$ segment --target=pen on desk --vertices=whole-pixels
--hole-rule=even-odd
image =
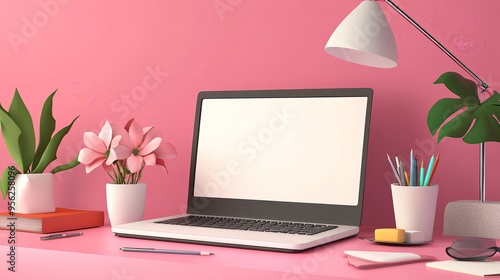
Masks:
[[[400,186],[402,186],[402,182],[400,177],[390,157],[388,153],[387,156],[387,157],[390,164],[392,170]]]
[[[195,251],[175,250],[164,249],[148,248],[143,248],[127,247],[123,247],[119,249],[125,252],[145,252],[156,253],[175,254],[194,255],[198,255],[205,256],[214,255],[214,254],[210,252],[199,251]]]
[[[73,233],[69,233],[53,234],[41,237],[39,238],[42,240],[50,240],[54,239],[65,238],[79,236],[83,235],[83,232],[77,232]]]

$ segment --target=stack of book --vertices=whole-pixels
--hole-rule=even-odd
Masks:
[[[44,234],[49,233],[88,228],[103,226],[104,222],[104,211],[87,210],[60,208],[56,208],[56,212],[35,214],[20,214],[16,213],[11,216],[9,212],[0,212],[0,229],[10,230],[9,225],[14,222],[15,227],[15,231],[40,233]]]

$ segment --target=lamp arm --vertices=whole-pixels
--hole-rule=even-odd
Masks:
[[[438,41],[430,34],[415,21],[396,5],[390,0],[384,0],[388,5],[392,7],[395,11],[403,17],[430,40],[440,49],[446,54],[454,61],[465,71],[470,75],[477,81],[478,85],[484,93],[489,86],[482,80],[455,56]],[[485,143],[480,143],[480,201],[485,203]]]
[[[396,5],[390,0],[384,0],[388,5],[392,7],[395,11],[403,17],[430,40],[439,48],[446,54],[455,62],[465,71],[474,78],[477,82],[479,87],[484,91],[488,88],[488,85],[482,80],[455,56],[438,41],[430,34],[415,21]]]

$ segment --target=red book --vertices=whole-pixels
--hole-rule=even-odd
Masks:
[[[16,213],[12,216],[7,212],[0,212],[0,229],[12,230],[19,231],[39,233],[50,233],[73,230],[87,228],[102,226],[104,223],[104,212],[102,211],[61,208],[56,208],[56,212],[35,214],[22,214]]]

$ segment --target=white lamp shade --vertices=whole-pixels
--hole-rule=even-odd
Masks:
[[[391,68],[397,66],[397,49],[392,30],[379,4],[375,1],[364,1],[344,19],[333,33],[325,46],[325,51],[329,54],[344,60],[363,65],[384,68]]]

